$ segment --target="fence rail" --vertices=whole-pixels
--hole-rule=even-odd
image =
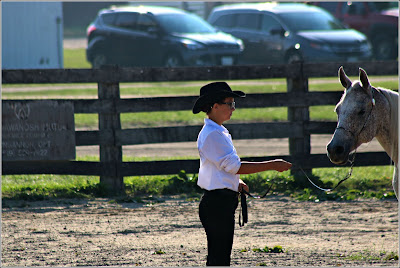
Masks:
[[[126,82],[193,81],[205,81],[280,78],[286,78],[288,93],[248,94],[239,105],[244,108],[279,107],[288,107],[288,121],[276,122],[229,124],[228,127],[234,139],[289,138],[289,155],[245,158],[245,160],[265,160],[283,158],[293,163],[293,173],[301,167],[306,170],[319,167],[334,167],[325,154],[311,154],[310,134],[333,134],[337,122],[310,121],[308,107],[320,105],[335,105],[343,93],[338,91],[308,92],[308,79],[312,77],[337,77],[338,68],[343,65],[349,76],[358,75],[358,68],[362,67],[371,75],[398,75],[398,66],[397,62],[374,62],[307,64],[298,63],[284,65],[172,68],[132,68],[91,70],[87,69],[13,70],[2,70],[2,84],[59,83],[98,83],[98,99],[65,100],[73,103],[75,113],[92,113],[99,114],[99,130],[75,132],[76,146],[100,145],[100,162],[80,161],[3,161],[3,174],[50,174],[95,175],[100,176],[100,182],[110,187],[110,193],[123,191],[123,176],[175,174],[183,169],[190,173],[198,173],[199,159],[137,162],[122,162],[122,145],[195,141],[202,126],[187,126],[121,129],[120,114],[137,112],[190,110],[197,96],[157,97],[120,99],[119,83]],[[356,166],[387,165],[391,161],[384,151],[373,153],[358,153]],[[2,100],[6,103],[17,100]],[[18,100],[19,103],[31,100]]]

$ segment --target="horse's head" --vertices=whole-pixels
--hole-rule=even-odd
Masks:
[[[375,108],[374,88],[370,85],[367,74],[363,69],[359,68],[359,76],[360,80],[352,82],[345,73],[342,67],[340,67],[338,73],[340,82],[345,89],[342,97],[335,109],[338,117],[338,124],[331,140],[327,146],[328,156],[333,164],[345,164],[348,162],[350,153],[363,143],[371,141],[376,136],[377,127],[375,113],[373,112]]]

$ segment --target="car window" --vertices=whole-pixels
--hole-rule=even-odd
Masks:
[[[260,28],[259,26],[260,14],[247,13],[245,14],[237,14],[236,21],[236,25],[234,26],[241,28],[253,30],[259,30]]]
[[[217,19],[214,23],[215,26],[222,27],[226,27],[231,28],[233,25],[233,21],[234,15],[228,14],[230,15],[223,15]]]
[[[216,32],[215,28],[214,28],[208,23],[199,17],[195,15],[189,14],[164,14],[162,15],[156,16],[160,23],[161,27],[166,31],[170,33],[212,33]]]
[[[290,13],[282,13],[280,16],[284,23],[288,26],[289,30],[295,32],[300,31],[331,30],[344,29],[343,25],[329,13],[325,11],[321,12],[304,12],[298,13],[294,12]]]
[[[113,25],[114,20],[116,16],[114,15],[116,14],[103,14],[101,17],[104,23],[108,25]]]
[[[130,12],[128,13],[119,13],[114,23],[114,27],[115,26],[126,29],[131,29],[129,30],[135,29],[135,25],[138,15],[137,13]]]
[[[147,32],[151,28],[157,28],[157,23],[149,16],[145,14],[140,14],[138,17],[136,27],[137,30]]]
[[[281,29],[282,27],[281,25],[276,19],[269,15],[263,15],[262,17],[261,26],[261,30],[268,33],[273,29]]]

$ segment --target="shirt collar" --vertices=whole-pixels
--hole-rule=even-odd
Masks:
[[[217,124],[217,123],[210,119],[206,118],[204,120],[205,125],[211,126],[212,127],[220,131],[224,132],[228,132],[228,130],[222,125]]]

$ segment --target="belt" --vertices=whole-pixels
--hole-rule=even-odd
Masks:
[[[224,189],[206,190],[204,190],[204,194],[207,195],[220,195],[232,197],[237,197],[239,193],[229,189],[224,188]]]

